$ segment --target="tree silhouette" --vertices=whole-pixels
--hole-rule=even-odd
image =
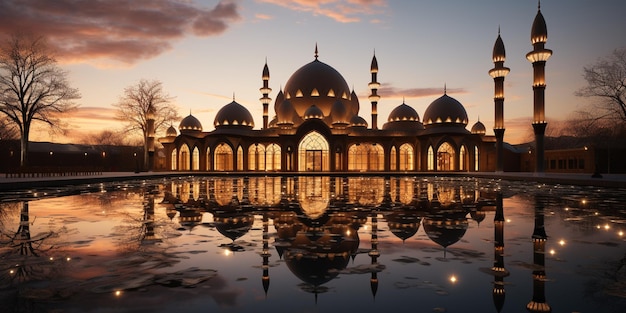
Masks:
[[[0,112],[4,113],[18,128],[21,141],[21,149],[20,166],[27,166],[28,144],[32,121],[41,121],[52,127],[59,127],[61,113],[66,112],[76,107],[72,100],[80,98],[78,90],[70,87],[67,77],[67,73],[58,67],[48,48],[44,39],[40,37],[33,39],[27,36],[19,35],[14,35],[0,47]]]

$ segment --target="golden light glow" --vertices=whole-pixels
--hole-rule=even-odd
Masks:
[[[624,234],[624,232],[620,230],[618,233],[618,234],[621,238]]]
[[[554,255],[556,253],[554,249],[550,249],[549,253],[552,255]]]
[[[115,296],[117,297],[121,296],[122,292],[121,290],[116,290],[114,293]]]
[[[565,242],[562,238],[559,242],[559,245],[564,246],[565,244]]]
[[[228,250],[229,249],[224,249],[223,255],[224,254],[225,256],[229,256],[232,255],[232,251]]]
[[[610,225],[609,224],[605,224],[604,227],[605,230],[609,230],[610,229]]]
[[[455,275],[451,275],[449,279],[451,283],[456,283],[457,281],[457,277]]]

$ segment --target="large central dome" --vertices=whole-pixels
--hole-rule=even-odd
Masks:
[[[294,73],[286,83],[284,91],[284,98],[290,101],[294,108],[298,116],[303,117],[307,109],[313,105],[319,108],[325,116],[329,116],[334,103],[339,100],[345,105],[347,112],[354,112],[352,107],[351,94],[348,85],[342,75],[332,67],[320,61],[316,58],[314,61],[303,66]]]

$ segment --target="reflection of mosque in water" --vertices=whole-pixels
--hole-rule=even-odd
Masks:
[[[471,218],[480,224],[484,219],[487,211],[496,211],[499,202],[500,212],[495,219],[502,225],[501,194],[498,202],[497,192],[480,186],[476,181],[456,181],[452,184],[447,180],[422,180],[413,178],[377,177],[295,177],[212,178],[175,181],[166,188],[163,203],[167,204],[169,215],[173,218],[178,212],[181,226],[190,230],[201,223],[203,212],[213,213],[214,226],[217,231],[233,241],[226,248],[236,251],[242,249],[235,241],[251,230],[256,216],[262,216],[263,226],[263,250],[261,254],[263,261],[263,284],[266,294],[269,288],[269,226],[272,219],[276,234],[273,244],[280,258],[284,260],[290,271],[303,282],[302,289],[317,294],[327,290],[323,285],[337,276],[346,268],[351,258],[366,252],[371,261],[366,271],[371,274],[371,292],[375,296],[378,286],[377,273],[386,267],[378,262],[380,255],[378,248],[379,221],[386,221],[389,231],[398,238],[404,241],[416,235],[421,224],[429,239],[444,249],[456,243],[465,235]],[[505,272],[502,254],[502,236],[496,233],[496,260],[492,269],[497,281],[501,282]],[[360,247],[359,230],[364,227],[369,230],[371,247]],[[503,302],[503,284],[495,283],[501,288],[494,288],[494,302]],[[496,227],[496,231],[502,233],[502,227]]]

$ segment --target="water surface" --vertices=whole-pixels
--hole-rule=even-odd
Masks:
[[[5,312],[337,312],[347,310],[361,312],[516,312],[533,311],[572,312],[624,312],[626,308],[626,189],[552,185],[484,179],[433,177],[295,177],[186,177],[17,191],[0,195],[0,304]]]

